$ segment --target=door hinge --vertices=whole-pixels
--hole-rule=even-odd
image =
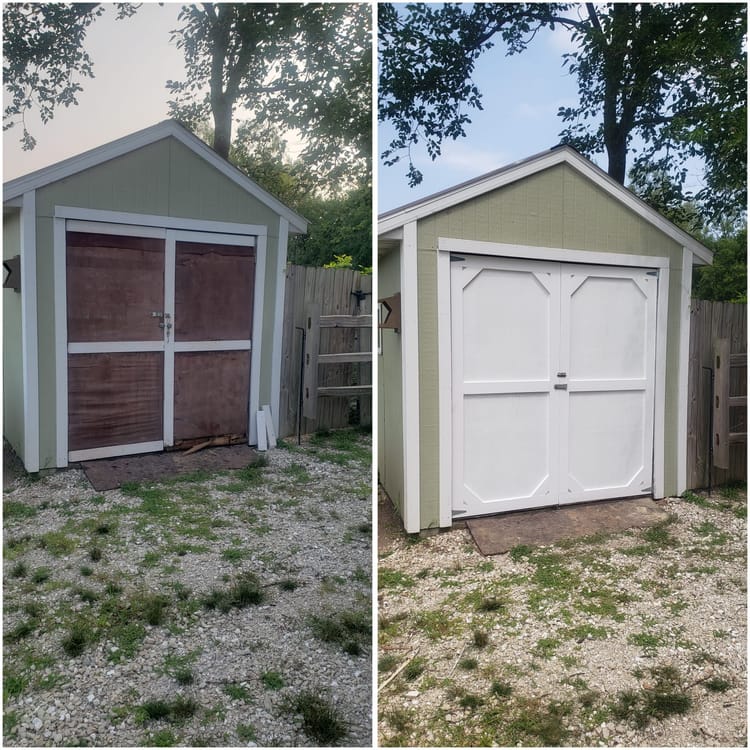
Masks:
[[[658,271],[650,271],[646,272],[646,275],[650,276],[654,276],[654,277],[658,276]]]
[[[450,257],[450,262],[462,262],[466,260],[465,257],[460,256],[455,254],[451,254]]]

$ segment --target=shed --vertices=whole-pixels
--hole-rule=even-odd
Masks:
[[[544,506],[643,495],[660,498],[686,489],[689,327],[692,266],[712,262],[711,252],[570,147],[560,146],[379,216],[379,297],[388,308],[401,307],[397,329],[381,322],[379,349],[379,481],[401,513],[407,533],[451,525],[455,519]]]
[[[307,222],[221,157],[177,122],[168,120],[4,184],[3,256],[6,272],[3,305],[4,434],[30,471],[65,466],[72,461],[161,450],[176,444],[219,435],[243,436],[250,445],[258,440],[255,415],[263,405],[270,405],[274,423],[278,421],[284,284],[288,236],[306,231]]]

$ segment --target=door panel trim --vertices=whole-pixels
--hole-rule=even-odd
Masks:
[[[67,345],[68,354],[114,353],[164,351],[164,341],[115,341],[113,342],[72,342]]]
[[[143,453],[160,451],[164,449],[164,441],[152,441],[146,442],[103,447],[69,452],[68,457],[70,462],[87,461],[101,458],[122,456]]]

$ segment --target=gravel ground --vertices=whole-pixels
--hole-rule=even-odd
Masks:
[[[72,469],[34,481],[24,477],[14,481],[4,494],[4,744],[32,746],[69,745],[124,746],[161,745],[212,746],[371,745],[371,513],[369,437],[348,431],[315,438],[308,444],[269,451],[266,467],[192,477],[95,493],[80,470]],[[307,698],[308,716],[303,715],[299,698]]]
[[[465,528],[417,539],[401,535],[379,552],[379,744],[394,746],[746,746],[746,495],[744,489],[728,488],[710,498],[696,494],[659,503],[670,517],[656,527],[537,548],[516,548],[508,554],[482,558]]]

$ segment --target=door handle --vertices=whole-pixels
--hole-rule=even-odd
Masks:
[[[567,377],[567,373],[565,372],[557,372],[557,377]]]
[[[554,384],[554,389],[559,390],[567,390],[568,386],[569,385],[565,384],[557,383],[558,384]]]

